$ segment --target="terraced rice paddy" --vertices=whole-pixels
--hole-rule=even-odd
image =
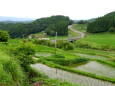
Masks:
[[[32,67],[38,70],[39,71],[40,71],[47,75],[51,78],[59,79],[60,80],[65,81],[65,80],[72,83],[77,83],[83,86],[115,86],[115,84],[114,84],[110,82],[100,80],[96,79],[81,75],[72,73],[58,69],[52,68],[47,66],[43,64],[38,63],[38,64],[31,65],[31,67]]]
[[[51,53],[43,52],[39,52],[34,55],[39,57],[40,56],[47,57],[51,56]]]
[[[71,65],[72,68],[76,69],[87,72],[92,73],[98,75],[107,77],[111,78],[115,78],[115,68],[107,66],[108,65],[104,65],[98,62],[94,61],[90,61],[89,63],[84,64],[80,66],[77,66],[76,64],[76,68],[74,64],[73,68]],[[70,66],[69,65],[69,67],[70,67]]]
[[[80,56],[84,58],[97,59],[107,60],[111,58],[109,58],[101,56],[96,56],[87,54],[79,53],[75,53],[75,54]]]

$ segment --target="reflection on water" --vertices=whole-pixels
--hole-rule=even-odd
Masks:
[[[79,66],[74,66],[76,65],[72,66],[69,66],[69,67],[83,71],[90,72],[88,73],[93,73],[97,75],[104,76],[111,78],[115,78],[115,68],[107,66],[108,65],[104,65],[98,62],[94,61],[90,61],[89,63],[83,64]]]
[[[47,57],[51,56],[51,53],[44,52],[40,52],[34,55],[36,56],[40,56]]]
[[[66,66],[68,67],[75,68],[86,64],[89,62],[81,62],[79,63],[75,64],[77,63],[73,64],[70,64]]]
[[[65,80],[72,83],[77,83],[84,86],[115,86],[115,84],[109,82],[96,79],[85,76],[72,73],[58,69],[52,68],[47,66],[43,64],[38,63],[38,64],[31,65],[31,66],[39,71],[43,72],[45,74],[51,78],[56,78],[63,81]]]
[[[84,58],[97,59],[108,60],[110,58],[100,56],[96,56],[87,54],[77,53],[75,53],[75,54],[80,56]]]

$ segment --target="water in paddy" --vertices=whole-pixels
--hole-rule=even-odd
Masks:
[[[83,65],[87,64],[89,62],[80,62],[82,63],[79,63],[75,64],[77,63],[67,65],[67,67],[75,68],[80,66]]]
[[[97,59],[107,60],[111,58],[109,58],[100,56],[96,56],[87,54],[77,53],[75,53],[75,54],[80,56],[84,58]]]
[[[115,78],[115,68],[105,65],[102,64],[98,62],[94,61],[90,61],[89,63],[86,63],[79,66],[77,64],[71,65],[69,67],[83,71],[91,73],[98,75],[107,77],[111,78]]]
[[[38,52],[38,53],[34,55],[36,56],[40,56],[47,57],[51,56],[51,53],[45,52]]]
[[[75,84],[76,83],[77,83],[84,86],[115,86],[115,84],[114,84],[110,82],[100,80],[85,76],[77,74],[72,73],[58,69],[52,68],[40,63],[36,64],[30,66],[34,68],[36,69],[37,69],[37,70],[42,72],[48,76],[50,77],[48,78],[53,78],[58,79],[63,81],[67,81]]]

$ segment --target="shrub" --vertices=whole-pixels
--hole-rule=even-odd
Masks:
[[[7,42],[10,37],[7,31],[0,30],[0,42]]]
[[[57,43],[57,47],[60,48],[64,49],[65,50],[73,50],[74,48],[73,44],[71,42],[60,40],[58,40]]]
[[[54,46],[54,42],[53,44],[50,40],[41,40],[35,39],[34,38],[33,43],[41,45],[46,45],[52,47]]]
[[[60,48],[66,50],[73,50],[74,48],[73,44],[71,42],[60,40],[58,40],[57,43],[57,48]],[[50,47],[54,47],[55,45],[55,43],[54,43],[49,40],[41,40],[35,39],[34,38],[33,43],[41,45],[46,45]]]
[[[28,68],[29,64],[33,63],[33,61],[32,57],[35,53],[35,49],[33,44],[29,42],[30,43],[22,43],[12,50],[13,49],[10,50],[11,52],[15,57],[19,59],[21,66],[25,69],[23,70],[28,71],[27,66]]]
[[[64,49],[67,50],[73,50],[74,48],[74,47],[71,43],[67,45],[66,45]]]

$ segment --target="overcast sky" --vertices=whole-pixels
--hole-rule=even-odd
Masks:
[[[46,17],[54,15],[63,15],[68,16],[72,19],[86,19],[95,18],[101,16],[110,12],[115,11],[115,0],[0,0],[0,16],[17,17],[22,17],[37,18]]]

